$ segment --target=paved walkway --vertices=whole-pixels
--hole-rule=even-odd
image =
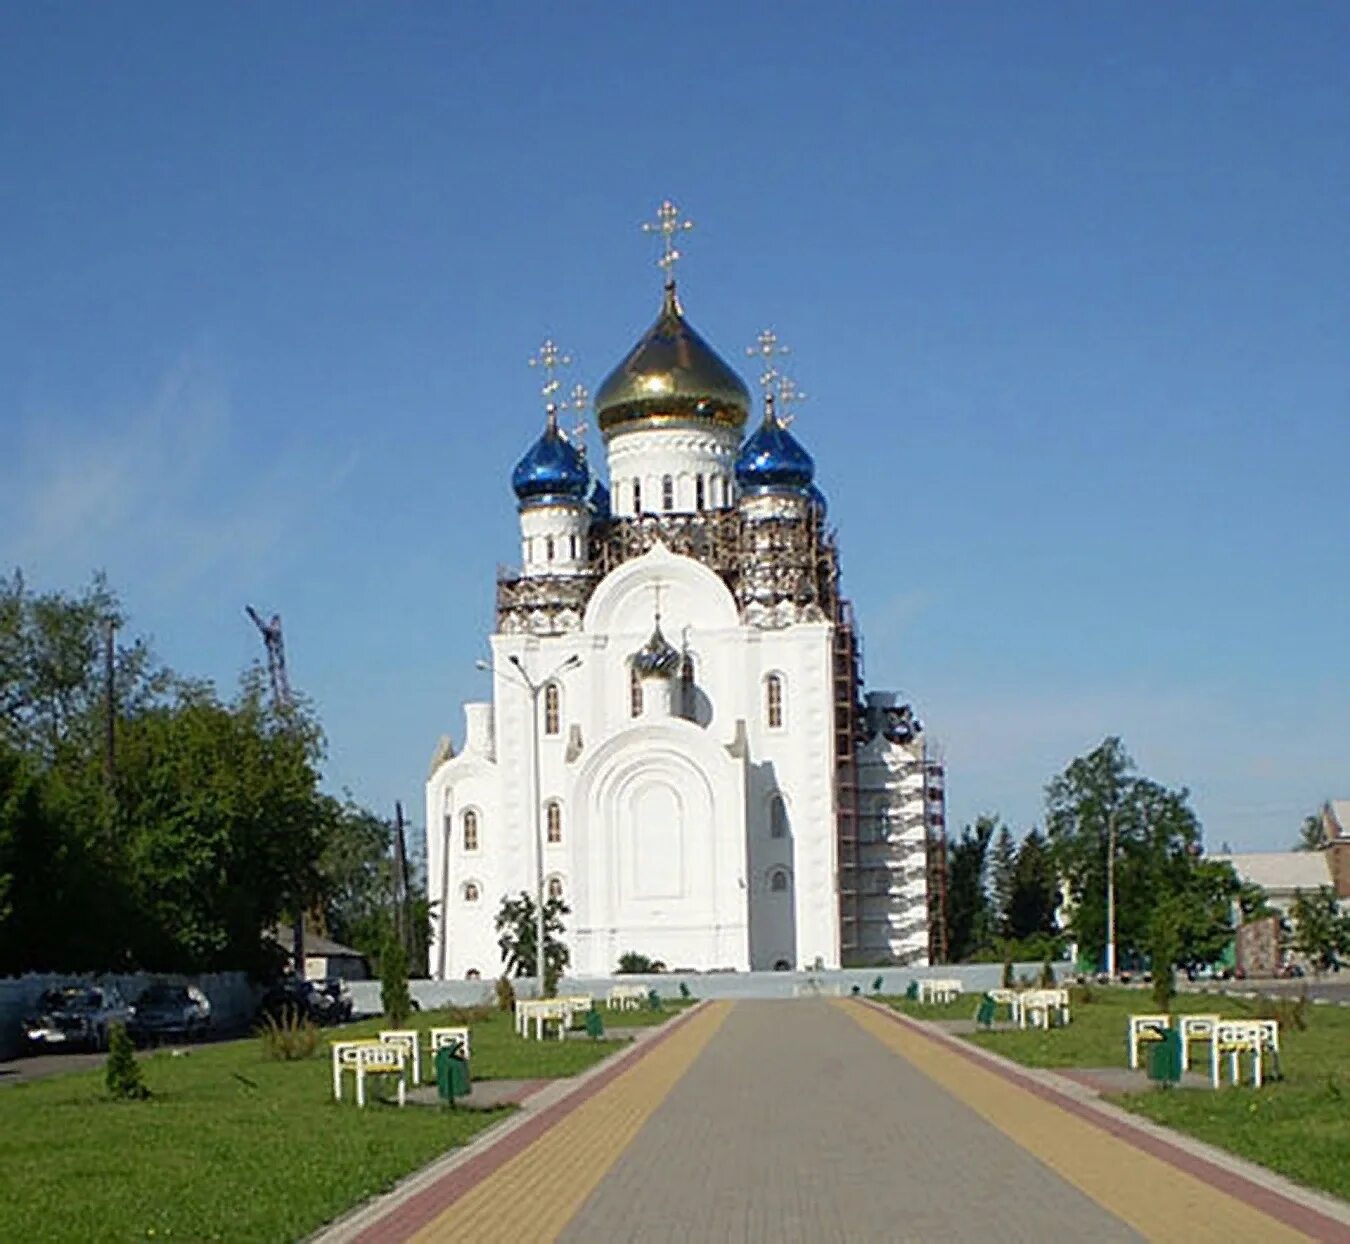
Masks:
[[[1350,1217],[1273,1188],[1274,1177],[1248,1181],[1236,1160],[1208,1161],[1117,1118],[1050,1088],[1048,1078],[1011,1072],[972,1049],[860,1001],[710,1003],[669,1024],[632,1055],[588,1078],[583,1087],[404,1195],[331,1234],[334,1239],[377,1241],[635,1241],[713,1241],[1086,1240],[1350,1240]]]

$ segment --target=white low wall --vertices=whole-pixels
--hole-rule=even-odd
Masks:
[[[601,998],[613,983],[638,984],[657,991],[663,998],[679,998],[682,982],[695,998],[789,998],[807,995],[848,996],[856,985],[860,993],[902,994],[913,979],[960,979],[965,991],[973,995],[1001,985],[1004,965],[992,963],[911,968],[865,968],[815,972],[772,972],[629,975],[599,978],[564,978],[559,985],[559,992],[589,993]],[[495,1004],[495,982],[491,980],[467,981],[411,980],[410,994],[423,1010]],[[377,1014],[381,1012],[379,980],[349,983],[356,1014]],[[1015,963],[1015,975],[1040,980],[1041,963]],[[512,980],[518,996],[534,996],[533,978]],[[1053,963],[1057,981],[1073,976],[1072,963]]]
[[[212,1023],[217,1030],[226,1031],[245,1028],[252,1022],[260,993],[243,971],[191,976],[145,973],[91,975],[87,974],[31,974],[18,978],[0,979],[0,1058],[12,1058],[24,1049],[20,1022],[33,1010],[41,993],[46,989],[76,982],[117,988],[127,1002],[132,1003],[153,980],[195,985],[205,993],[212,1006]]]

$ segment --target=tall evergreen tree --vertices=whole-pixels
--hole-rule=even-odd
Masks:
[[[990,921],[994,935],[1003,938],[1014,936],[1011,932],[1011,908],[1014,892],[1014,877],[1018,856],[1018,848],[1012,833],[1007,825],[1000,825],[991,849],[989,867]]]
[[[986,890],[986,864],[989,845],[997,824],[996,817],[978,817],[974,827],[965,826],[959,839],[948,842],[948,954],[952,962],[960,962],[991,943],[992,935],[989,901]]]
[[[1008,936],[1019,940],[1041,935],[1052,935],[1057,932],[1056,915],[1060,897],[1054,866],[1045,838],[1034,829],[1027,835],[1018,851],[1013,873],[1008,911]]]

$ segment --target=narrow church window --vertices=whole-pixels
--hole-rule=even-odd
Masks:
[[[569,540],[570,558],[576,561],[578,554],[577,543],[577,539],[576,535],[570,535]]]
[[[674,509],[674,482],[671,476],[667,475],[662,478],[662,509],[668,512]]]
[[[468,851],[477,851],[479,843],[479,825],[477,812],[471,810],[466,810],[463,815],[463,850]]]
[[[479,899],[479,889],[476,883],[472,882],[465,882],[462,889],[463,899],[464,903],[476,903]]]
[[[562,837],[561,810],[560,805],[555,801],[550,801],[546,806],[546,839],[549,844],[556,845],[561,843]]]
[[[695,507],[697,511],[702,511],[705,506],[705,478],[700,474],[695,481]]]
[[[630,716],[635,718],[641,716],[643,709],[643,693],[640,680],[635,670],[630,670]]]
[[[636,515],[641,512],[641,485],[640,480],[635,478],[633,481],[633,510]]]
[[[544,734],[549,735],[556,735],[560,733],[560,692],[557,684],[551,682],[544,688]]]
[[[547,886],[547,897],[551,900],[560,900],[563,896],[563,887],[561,879],[557,877],[553,877],[549,879]]]
[[[774,893],[785,893],[788,889],[788,875],[786,871],[781,869],[777,869],[772,872],[770,876],[770,890]]]
[[[780,675],[770,674],[765,681],[766,711],[767,725],[771,728],[781,728],[783,724],[783,681]]]
[[[555,542],[552,536],[546,537],[546,560],[553,561],[555,556]]]
[[[786,837],[787,829],[787,821],[785,805],[781,795],[774,794],[770,802],[770,837],[780,839]]]

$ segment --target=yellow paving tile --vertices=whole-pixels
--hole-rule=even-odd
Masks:
[[[734,1003],[713,1001],[694,1013],[649,1053],[639,1055],[635,1064],[468,1192],[412,1238],[421,1244],[450,1240],[489,1244],[500,1241],[518,1244],[555,1239],[717,1031]]]
[[[1303,1241],[1308,1237],[1247,1204],[1145,1152],[946,1048],[941,1042],[922,1035],[861,1003],[844,1001],[836,1003],[877,1040],[899,1054],[1099,1204],[1151,1240],[1188,1242],[1249,1240],[1262,1242]]]

